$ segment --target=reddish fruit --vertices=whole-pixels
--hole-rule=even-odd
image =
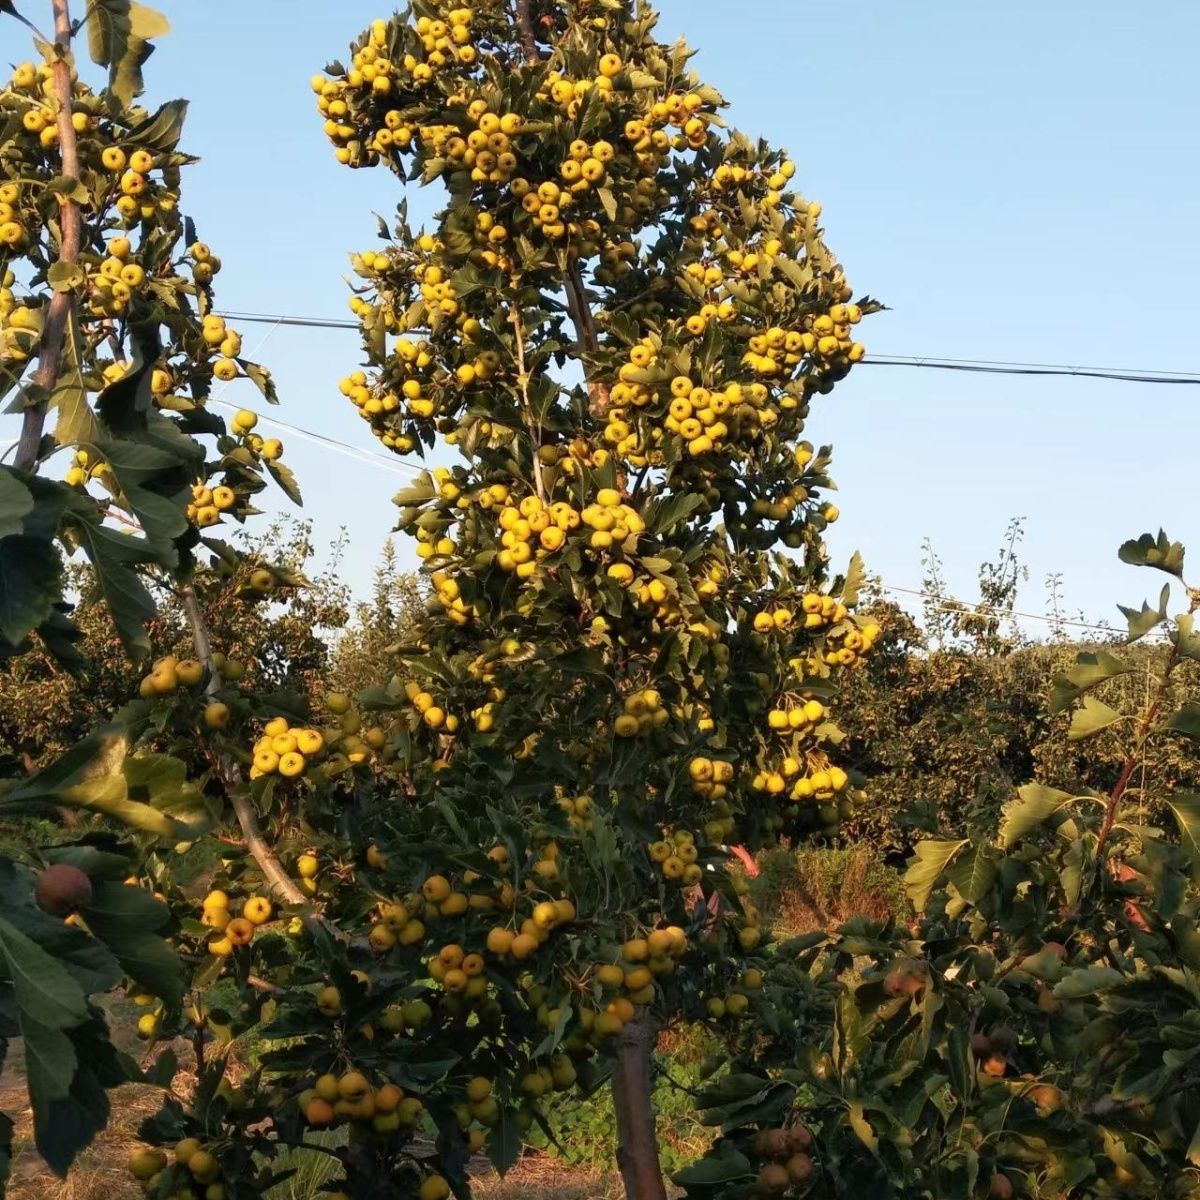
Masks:
[[[35,885],[35,897],[38,904],[45,912],[57,917],[65,917],[89,905],[93,898],[92,884],[87,875],[76,867],[64,864],[56,864],[47,868],[38,875]]]

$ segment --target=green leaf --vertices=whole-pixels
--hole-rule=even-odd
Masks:
[[[169,32],[170,24],[163,15],[132,0],[92,0],[88,12],[89,51],[95,63],[109,68],[109,86],[114,95],[127,106],[144,90],[141,68],[153,50],[149,39]]]
[[[253,381],[265,399],[272,404],[279,404],[277,391],[273,378],[268,370],[260,365],[242,359],[238,359],[239,364],[247,377]]]
[[[32,630],[49,618],[56,602],[62,594],[63,579],[61,558],[56,547],[44,539],[22,536],[10,536],[0,539],[0,637],[14,645],[20,644]]]
[[[77,264],[57,261],[49,267],[46,276],[47,282],[54,292],[70,292],[83,284],[86,279],[86,272]],[[88,199],[85,191],[83,199]]]
[[[301,493],[294,474],[290,468],[277,461],[267,460],[266,465],[268,471],[271,476],[293,503],[299,506],[303,503]]]
[[[687,518],[703,504],[703,497],[693,492],[684,492],[655,500],[648,508],[646,516],[647,530],[653,534],[665,534]]]
[[[22,532],[24,525],[23,518],[33,510],[35,498],[12,468],[0,466],[0,539]]]
[[[1097,733],[1123,719],[1122,714],[1092,696],[1084,696],[1081,706],[1073,712],[1068,734],[1068,741],[1080,741]]]
[[[94,443],[99,438],[99,429],[88,401],[88,393],[78,369],[73,369],[62,377],[53,394],[53,400],[58,410],[58,417],[54,432],[55,441],[61,446],[75,446]]]
[[[848,1120],[855,1134],[867,1149],[873,1154],[878,1150],[878,1139],[866,1117],[861,1103],[857,1101],[851,1101],[848,1105]]]
[[[1181,655],[1195,661],[1200,662],[1200,633],[1195,632],[1195,620],[1193,614],[1187,613],[1176,616],[1176,624],[1177,628],[1172,634],[1172,639],[1176,644]]]
[[[989,844],[981,842],[971,846],[972,852],[955,856],[945,869],[945,875],[964,899],[973,904],[978,903],[990,889],[996,877],[997,869],[994,850]]]
[[[719,1149],[673,1175],[672,1180],[678,1186],[685,1189],[696,1188],[711,1188],[754,1177],[755,1172],[746,1156],[725,1143]]]
[[[91,563],[122,642],[130,653],[139,656],[149,653],[150,645],[145,625],[157,612],[153,598],[135,569],[139,565],[156,560],[155,551],[145,543],[129,536],[88,522],[79,522],[76,527],[81,544]]]
[[[936,884],[954,858],[968,843],[967,838],[956,841],[942,840],[929,840],[918,843],[904,876],[904,887],[915,909],[919,912],[923,911]]]
[[[1183,544],[1171,542],[1160,528],[1157,538],[1147,532],[1137,539],[1125,542],[1120,548],[1118,554],[1121,561],[1131,565],[1148,566],[1164,571],[1182,579],[1184,552]]]
[[[1125,977],[1120,971],[1108,966],[1096,965],[1068,972],[1054,987],[1054,995],[1061,999],[1077,999],[1110,991],[1124,983]]]
[[[1018,789],[1018,797],[1006,805],[1002,812],[999,834],[1002,846],[1006,850],[1010,849],[1031,830],[1044,823],[1073,798],[1071,794],[1037,784],[1027,784]]]
[[[88,1017],[86,998],[80,986],[60,964],[33,941],[4,918],[0,916],[0,958],[5,976],[12,984],[18,1007],[22,1014],[28,1013],[41,1025],[49,1029],[60,1030],[83,1023]]]
[[[130,141],[143,147],[163,153],[174,152],[181,136],[189,102],[180,98],[167,102],[140,124],[132,128],[129,133]]]
[[[1129,668],[1118,659],[1104,651],[1079,653],[1074,667],[1053,680],[1050,693],[1049,708],[1052,715],[1062,712],[1077,700],[1086,692],[1109,679],[1127,673]]]
[[[1168,717],[1164,725],[1166,731],[1181,734],[1194,740],[1200,741],[1200,703],[1192,702],[1184,705]]]
[[[184,534],[189,527],[186,512],[195,463],[183,454],[194,444],[182,437],[177,447],[171,438],[154,437],[152,441],[105,439],[96,442],[97,449],[109,466],[129,507],[141,524],[148,538],[168,542]]]
[[[1180,832],[1181,843],[1191,859],[1194,871],[1200,873],[1200,794],[1176,794],[1167,797],[1166,802],[1174,816]]]
[[[846,572],[841,594],[841,600],[848,607],[853,607],[857,602],[862,588],[866,581],[866,574],[861,554],[856,551],[852,556]]]
[[[1145,601],[1140,610],[1118,605],[1119,609],[1128,620],[1128,634],[1125,640],[1127,644],[1137,641],[1167,619],[1167,608],[1170,597],[1170,584],[1165,584],[1161,592],[1158,608],[1153,610]]]

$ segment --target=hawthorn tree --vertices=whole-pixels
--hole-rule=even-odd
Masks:
[[[212,281],[222,264],[179,210],[182,172],[193,160],[178,148],[187,104],[177,99],[153,111],[140,105],[142,66],[167,23],[161,14],[127,0],[97,0],[73,20],[67,0],[52,0],[38,12],[2,5],[0,24],[32,32],[34,57],[17,64],[0,92],[0,388],[21,418],[12,464],[0,464],[0,657],[34,656],[54,672],[86,674],[69,588],[68,559],[82,556],[118,639],[134,659],[146,655],[156,607],[151,586],[170,588],[199,642],[207,640],[203,610],[219,595],[260,599],[299,578],[241,555],[215,536],[218,526],[246,519],[270,476],[296,495],[277,441],[252,433],[257,417],[243,410],[230,426],[206,406],[214,385],[248,377],[273,402],[270,375],[242,356],[240,336],[213,309]],[[53,806],[111,817],[133,831],[130,839],[84,830],[75,842],[0,860],[0,1053],[18,1035],[23,1041],[37,1148],[59,1174],[108,1118],[107,1088],[144,1074],[112,1046],[95,996],[119,984],[172,1012],[183,1002],[185,972],[162,936],[173,929],[172,913],[147,879],[145,845],[191,843],[222,810],[222,800],[168,748],[151,696],[176,696],[179,745],[196,746],[197,728],[219,727],[229,710],[222,695],[202,702],[203,690],[236,689],[231,663],[167,657],[142,681],[142,699],[34,774],[22,758],[4,759],[0,811],[6,822]],[[81,38],[108,81],[95,90],[81,79],[75,50]],[[0,1114],[0,1190],[7,1175],[12,1124]],[[253,829],[254,813],[238,809]]]
[[[516,1158],[523,1130],[547,1117],[545,1093],[612,1078],[619,1130],[618,1161],[631,1197],[663,1196],[650,1097],[651,1053],[664,1024],[691,1019],[732,1027],[758,1007],[765,933],[729,869],[732,847],[833,832],[856,801],[855,788],[827,750],[838,734],[828,714],[839,671],[861,664],[879,629],[851,617],[860,571],[831,577],[821,535],[838,510],[826,499],[830,453],[802,440],[813,398],[827,394],[863,355],[854,327],[876,305],[854,295],[821,235],[820,206],[799,196],[786,155],[723,126],[724,100],[689,69],[690,50],[656,41],[654,12],[622,1],[493,3],[424,3],[372,27],[312,86],[338,161],[445,186],[447,202],[428,231],[410,229],[403,204],[394,231],[353,259],[367,362],[341,388],[387,448],[441,458],[396,499],[433,587],[427,615],[394,657],[395,675],[359,699],[378,719],[385,770],[336,804],[328,777],[283,769],[293,731],[273,722],[255,745],[253,794],[285,832],[288,861],[318,901],[287,972],[265,938],[233,950],[251,1011],[274,1014],[263,1036],[282,1040],[242,1104],[240,1142],[264,1153],[311,1128],[348,1125],[343,1191],[350,1196],[465,1195],[467,1155],[485,1147],[502,1170]],[[157,1129],[160,1143],[186,1132],[197,1115],[179,1109]],[[147,1158],[175,1186],[193,1146],[180,1159]],[[432,1158],[410,1135],[425,1120],[437,1135]],[[224,1136],[210,1114],[206,1143],[218,1158]],[[218,888],[204,911],[227,915],[228,889]],[[333,695],[330,713],[344,720],[348,698]],[[273,1110],[274,1132],[246,1129]]]
[[[1116,737],[1124,744],[1122,767],[1107,790],[1025,784],[1005,807],[995,834],[920,842],[907,872],[907,890],[922,916],[915,930],[856,919],[834,933],[818,933],[777,947],[771,979],[792,997],[770,1037],[759,1029],[699,1100],[720,1135],[709,1155],[676,1177],[691,1198],[781,1194],[801,1183],[813,1197],[838,1197],[861,1191],[884,1197],[956,1196],[993,1198],[1193,1197],[1200,1194],[1197,1131],[1200,1127],[1200,1035],[1196,1015],[1200,946],[1196,932],[1200,796],[1161,789],[1162,774],[1145,786],[1138,768],[1157,743],[1200,740],[1200,708],[1194,688],[1179,694],[1181,669],[1200,661],[1195,621],[1200,592],[1183,582],[1184,549],[1160,533],[1124,544],[1121,560],[1167,572],[1183,592],[1184,611],[1170,620],[1169,584],[1156,604],[1127,609],[1130,642],[1159,633],[1151,685],[1132,696],[1121,686],[1135,662],[1116,647],[1083,653],[1050,687],[1050,710],[1070,714],[1070,736],[1076,743]],[[1172,835],[1146,818],[1159,808],[1173,815]]]

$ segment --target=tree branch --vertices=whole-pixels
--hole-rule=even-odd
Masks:
[[[583,282],[578,258],[572,255],[568,258],[564,272],[564,276],[568,313],[574,327],[577,339],[587,353],[594,354],[599,350],[599,339],[594,318]],[[585,364],[585,375],[593,415],[603,418],[611,404],[609,384],[591,378],[591,372]]]
[[[1097,864],[1101,862],[1104,849],[1111,834],[1121,800],[1124,795],[1141,756],[1165,696],[1171,675],[1179,661],[1181,638],[1176,637],[1154,695],[1143,715],[1133,744],[1127,754],[1121,772],[1108,800],[1104,819],[1097,841],[1095,856]],[[1200,598],[1193,597],[1188,612],[1193,614],[1200,603]]]
[[[536,38],[531,8],[533,0],[517,0],[516,7],[516,18],[521,40],[522,48],[527,62],[534,63],[541,63],[541,55],[537,47]]]
[[[246,846],[276,897],[291,904],[308,906],[306,898],[286,872],[263,836],[255,813],[247,797],[237,789],[242,781],[237,763],[224,763],[223,770],[231,786],[226,788],[229,800],[242,831]],[[220,687],[220,677],[214,663],[210,639],[194,588],[190,583],[182,588],[182,602],[191,630],[197,658],[206,667],[208,674],[207,693],[212,696]]]
[[[515,343],[515,354],[518,371],[519,387],[532,444],[532,464],[536,493],[543,503],[548,503],[549,496],[545,487],[541,460],[539,454],[541,443],[541,427],[534,414],[529,394],[529,379],[526,362],[523,326],[520,312],[514,306],[510,311],[510,321],[514,329]]]
[[[43,398],[24,410],[22,428],[14,461],[17,469],[37,471],[39,450],[50,396],[58,384],[61,359],[75,302],[73,290],[55,292],[49,306],[40,346],[38,367],[30,380]],[[61,159],[61,174],[74,181],[80,177],[76,134],[72,120],[74,92],[70,66],[66,56],[73,34],[69,11],[69,0],[52,0],[55,24],[55,39],[62,52],[52,67],[58,108],[56,120]],[[77,264],[82,242],[82,219],[79,205],[71,199],[62,196],[60,216],[61,238],[57,262],[69,265]]]
[[[612,1083],[612,1089],[618,1136],[617,1160],[625,1186],[627,1200],[667,1200],[658,1153],[655,1116],[652,1098],[652,1054],[655,1042],[655,1028],[645,1016],[628,1023],[618,1036]]]

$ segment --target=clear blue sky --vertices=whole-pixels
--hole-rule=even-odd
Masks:
[[[892,307],[863,328],[869,352],[1199,371],[1200,267],[1194,130],[1200,111],[1200,4],[1178,0],[1138,8],[1115,0],[1014,0],[1004,5],[866,0],[850,8],[786,0],[661,0],[663,35],[699,46],[698,68],[732,101],[732,122],[791,149],[804,194],[823,203],[829,238],[856,287]],[[1098,616],[1158,585],[1115,562],[1119,541],[1160,524],[1192,546],[1200,576],[1200,522],[1193,484],[1200,445],[1200,389],[967,375],[865,366],[816,407],[809,435],[833,443],[843,517],[831,540],[839,559],[857,547],[890,584],[917,585],[921,538],[933,538],[953,590],[972,597],[976,566],[997,545],[1009,516],[1026,516],[1027,607],[1044,610],[1043,576],[1061,569],[1070,606]],[[388,173],[338,168],[321,134],[307,80],[387,5],[263,0],[155,0],[175,25],[146,69],[151,101],[184,94],[193,102],[185,147],[203,158],[186,189],[185,206],[224,261],[217,298],[224,309],[346,316],[345,251],[374,243],[374,212],[390,213],[400,193]],[[362,589],[394,517],[389,498],[405,479],[380,465],[324,451],[282,435],[322,541],[346,524],[352,541],[345,577]],[[372,449],[375,445],[335,385],[359,360],[354,333],[278,330],[259,351],[281,385],[283,419]],[[5,20],[0,48],[9,59],[16,26]],[[227,398],[253,400],[252,385],[240,384]],[[246,326],[248,351],[268,331]]]

